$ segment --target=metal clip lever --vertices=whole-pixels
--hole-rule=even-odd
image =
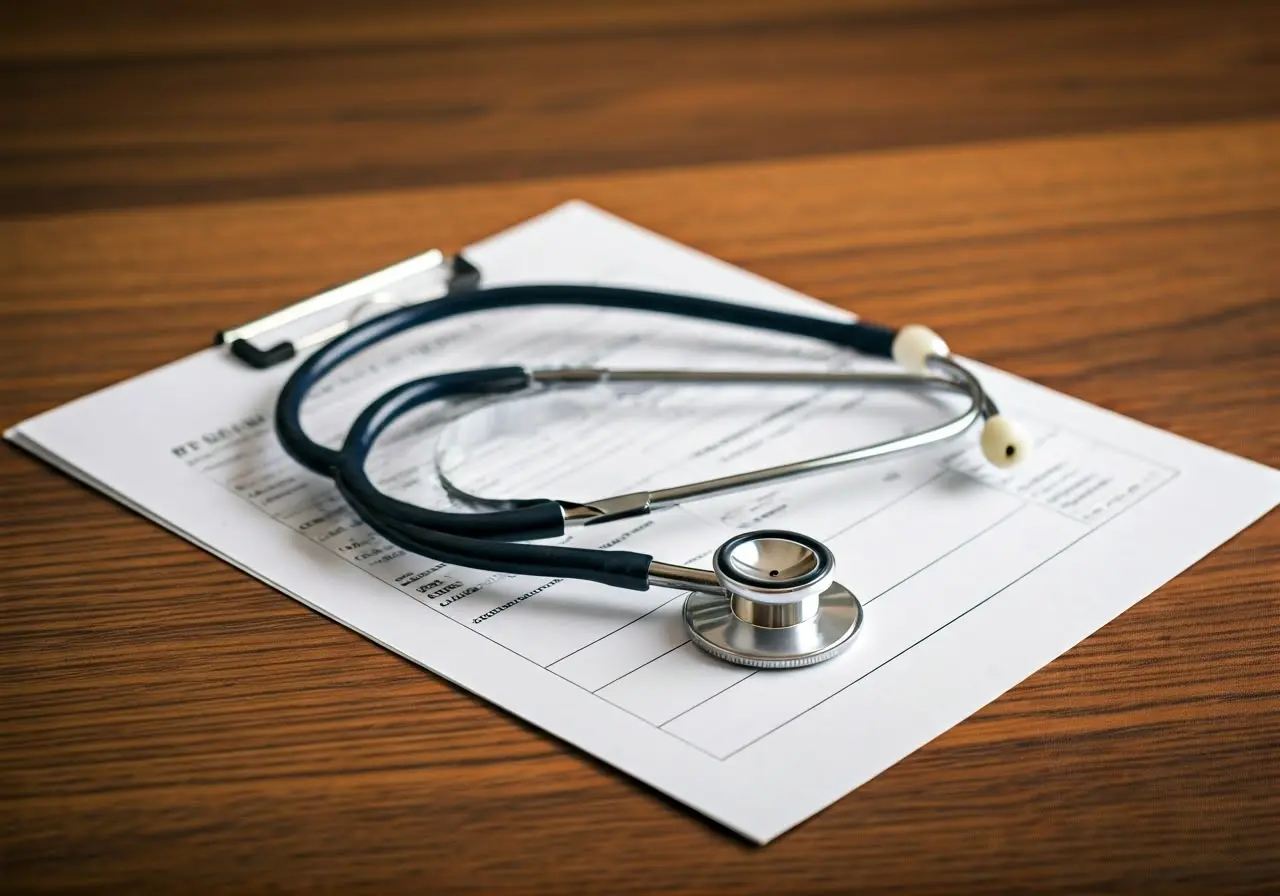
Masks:
[[[450,258],[434,249],[423,254],[281,309],[256,320],[215,334],[214,345],[228,345],[232,355],[254,369],[266,369],[290,360],[301,350],[326,343],[346,332],[359,322],[362,312],[385,304],[386,310],[479,287],[480,271],[461,255]],[[441,282],[435,293],[417,294],[410,296],[384,296],[382,291],[406,280],[439,271]],[[278,340],[267,346],[259,346],[254,340],[269,333],[280,331],[316,315],[326,316],[329,321],[300,335]],[[333,311],[354,303],[354,308],[334,320]]]

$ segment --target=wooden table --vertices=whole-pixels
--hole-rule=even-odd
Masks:
[[[1280,461],[1280,9],[1274,4],[876,2],[498,2],[433,8],[387,3],[103,4],[62,0],[1,12],[0,415],[5,425],[194,351],[222,327],[433,246],[452,249],[576,196],[760,274],[877,319],[932,323],[961,351],[1125,415],[1276,467]],[[805,892],[814,890],[956,892],[999,888],[1222,892],[1280,882],[1280,526],[1274,513],[984,710],[766,849],[753,848],[638,784],[389,654],[7,446],[1,451],[0,856],[4,889],[312,889]]]

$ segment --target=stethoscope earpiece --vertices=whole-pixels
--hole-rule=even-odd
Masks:
[[[1033,442],[1020,425],[1005,416],[997,414],[986,420],[983,426],[980,439],[981,449],[986,460],[994,466],[1004,469],[1024,463],[1030,458]]]

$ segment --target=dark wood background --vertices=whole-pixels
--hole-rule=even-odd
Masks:
[[[746,0],[431,4],[286,0],[240,3],[52,1],[4,4],[0,14],[0,421],[5,425],[203,347],[214,330],[435,245],[450,250],[576,196],[788,285],[883,320],[931,322],[961,351],[1145,422],[1276,467],[1280,451],[1280,3]],[[216,890],[833,891],[1123,890],[1146,893],[1263,890],[1280,884],[1280,530],[1274,513],[992,705],[766,849],[758,849],[313,613],[7,446],[0,450],[0,886],[6,889]]]

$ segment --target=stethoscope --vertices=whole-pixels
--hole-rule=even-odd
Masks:
[[[301,362],[280,391],[275,415],[277,434],[287,454],[307,468],[333,481],[350,507],[373,531],[403,550],[466,568],[552,579],[580,579],[641,592],[655,586],[689,592],[682,613],[690,640],[709,654],[735,664],[770,669],[806,666],[835,657],[849,646],[863,624],[863,608],[855,594],[834,580],[836,560],[826,545],[801,533],[779,530],[752,531],[730,538],[714,552],[709,570],[663,562],[643,553],[527,543],[562,536],[568,526],[588,526],[640,515],[684,502],[894,456],[956,438],[982,420],[981,450],[989,462],[1004,469],[1025,459],[1031,445],[1018,427],[1000,413],[977,379],[952,358],[946,343],[929,329],[914,324],[897,330],[864,322],[826,319],[694,297],[633,289],[575,285],[481,287],[402,307],[347,329]],[[487,509],[473,513],[448,512],[415,505],[386,495],[371,480],[365,465],[379,436],[403,414],[432,402],[500,395],[526,395],[560,387],[604,382],[686,384],[803,384],[952,392],[968,398],[963,411],[931,427],[899,438],[799,461],[662,489],[618,495],[587,502],[485,498],[445,482],[447,490]],[[350,358],[408,329],[475,312],[541,305],[592,306],[667,314],[813,338],[896,363],[907,372],[785,372],[492,367],[435,374],[397,385],[361,411],[337,451],[311,440],[299,419],[303,402],[312,387]]]

